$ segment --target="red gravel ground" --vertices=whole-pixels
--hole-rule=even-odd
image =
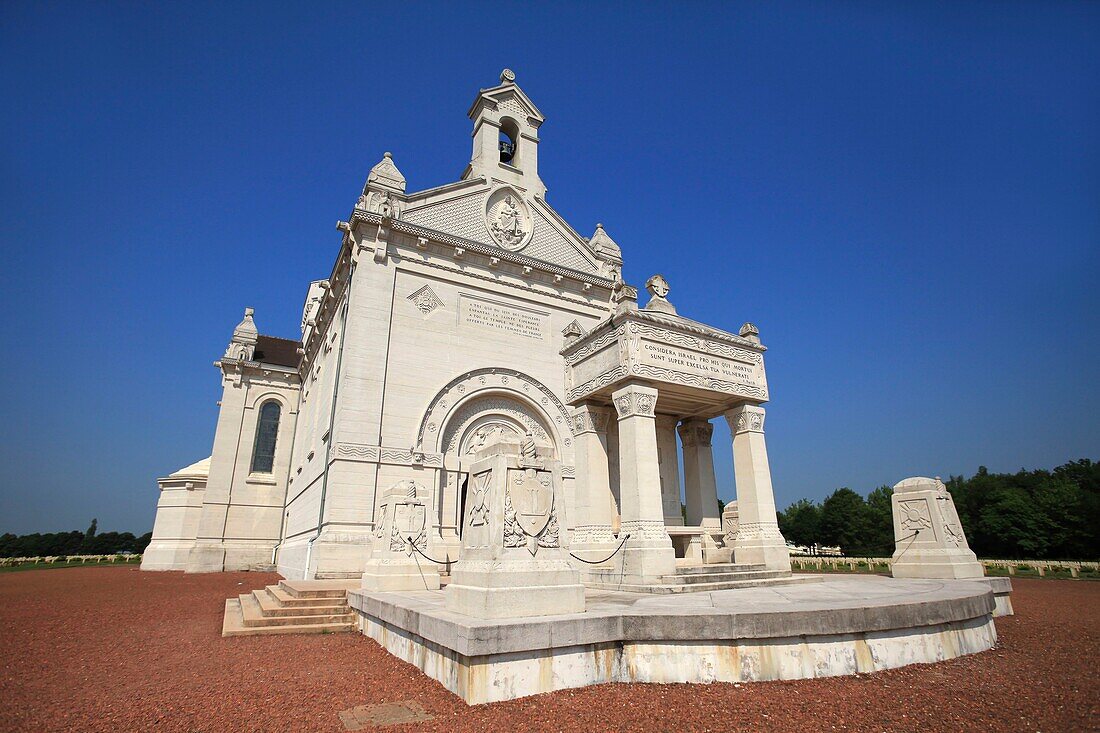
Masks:
[[[498,730],[609,731],[613,730],[814,731],[1100,731],[1100,663],[1097,630],[1100,625],[1100,581],[1016,580],[1013,598],[1018,616],[996,620],[1001,644],[992,651],[955,660],[856,677],[733,685],[605,685],[471,708],[416,669],[393,658],[359,634],[220,638],[224,598],[277,581],[274,575],[243,573],[196,575],[150,573],[119,567],[10,572],[0,576],[0,730],[197,731],[341,731],[338,712],[364,704],[416,700],[435,719],[385,730],[483,731]]]

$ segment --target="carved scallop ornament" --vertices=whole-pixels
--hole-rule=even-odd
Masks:
[[[493,191],[486,200],[485,217],[485,224],[492,239],[498,246],[511,251],[518,251],[530,242],[533,232],[533,218],[529,208],[522,196],[509,186],[500,186]]]

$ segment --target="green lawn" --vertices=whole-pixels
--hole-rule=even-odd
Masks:
[[[114,561],[116,562],[104,561],[95,562],[91,561],[84,562],[76,561],[72,562],[68,561],[60,561],[52,563],[30,563],[18,565],[6,566],[0,566],[0,573],[33,570],[78,567],[88,567],[100,565],[111,566],[118,566],[139,564],[141,559],[140,555],[135,557]]]

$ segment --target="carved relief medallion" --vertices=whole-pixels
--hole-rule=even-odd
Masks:
[[[526,203],[521,196],[509,187],[505,186],[497,189],[487,198],[485,217],[487,228],[494,241],[503,248],[514,251],[520,249],[529,242],[533,228],[531,215]]]

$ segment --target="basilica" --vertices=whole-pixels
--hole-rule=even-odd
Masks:
[[[502,548],[519,554],[558,551],[588,587],[652,587],[673,582],[678,566],[738,563],[778,575],[789,575],[790,563],[776,517],[763,428],[768,389],[759,330],[749,322],[729,332],[677,313],[669,283],[658,274],[648,280],[640,305],[639,289],[622,281],[623,252],[602,224],[577,231],[548,202],[538,163],[543,114],[505,69],[497,85],[478,91],[470,107],[473,150],[459,181],[412,192],[389,151],[372,169],[346,220],[338,222],[331,273],[307,286],[298,341],[261,335],[253,309],[247,307],[216,364],[223,388],[211,456],[161,479],[155,526],[142,569],[198,572],[251,569],[277,570],[286,579],[356,579],[373,575],[372,564],[394,544],[444,572],[465,554],[489,545],[487,488],[479,472],[493,445],[512,452],[516,487],[501,493]],[[714,449],[732,451],[738,501],[720,515],[712,458]],[[733,444],[712,446],[712,419],[728,420]]]

